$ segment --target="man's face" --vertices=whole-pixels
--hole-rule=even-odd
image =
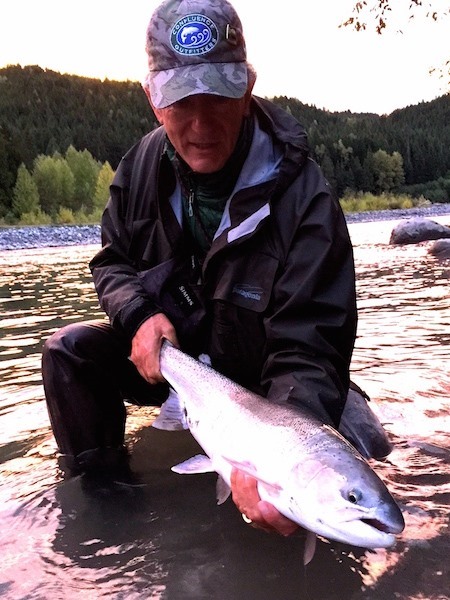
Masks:
[[[160,123],[164,126],[169,139],[177,152],[193,171],[204,174],[216,172],[224,166],[234,150],[239,134],[243,118],[248,113],[251,94],[249,90],[244,97],[239,99],[232,99],[214,95],[202,94],[190,96],[162,109],[154,109],[155,114]]]

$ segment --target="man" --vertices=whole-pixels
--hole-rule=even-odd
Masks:
[[[149,74],[143,87],[161,127],[144,137],[124,157],[116,174],[102,222],[102,248],[90,264],[101,305],[111,321],[70,325],[54,335],[45,346],[43,357],[44,386],[53,430],[66,465],[74,470],[93,471],[115,465],[125,458],[124,439],[125,417],[124,399],[140,404],[161,404],[169,392],[159,370],[159,352],[164,337],[191,354],[208,353],[214,367],[241,384],[274,400],[305,406],[325,422],[338,426],[349,388],[349,369],[357,321],[352,249],[342,212],[318,166],[309,158],[305,131],[292,117],[268,101],[251,96],[256,74],[247,63],[241,22],[227,0],[167,0],[157,8],[146,31]],[[241,512],[261,527],[288,534],[297,527],[259,497],[254,479],[234,470],[232,484],[233,499]]]

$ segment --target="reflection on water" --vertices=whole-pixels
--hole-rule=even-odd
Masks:
[[[352,368],[354,380],[370,394],[374,408],[396,444],[387,462],[373,464],[404,509],[406,528],[394,549],[369,552],[321,540],[314,560],[305,570],[302,566],[303,536],[282,539],[245,526],[230,501],[218,508],[215,504],[214,475],[182,477],[171,472],[169,467],[197,450],[188,432],[161,432],[148,427],[155,413],[150,409],[129,408],[127,439],[133,450],[133,467],[142,478],[142,488],[97,489],[81,478],[63,481],[55,460],[55,448],[43,399],[40,372],[40,355],[43,341],[64,323],[101,316],[87,264],[96,247],[76,247],[0,252],[0,513],[2,522],[0,596],[8,599],[149,598],[173,600],[262,600],[319,599],[323,600],[446,599],[450,588],[450,537],[448,529],[450,491],[449,388],[450,303],[448,290],[450,261],[440,262],[427,253],[427,244],[391,248],[387,243],[393,222],[351,224],[358,279],[359,329]]]

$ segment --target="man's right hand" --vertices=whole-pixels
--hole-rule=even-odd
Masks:
[[[246,522],[250,522],[253,526],[264,530],[268,532],[275,532],[285,536],[291,535],[299,529],[299,525],[281,514],[273,505],[268,502],[261,500],[257,486],[257,480],[251,476],[238,469],[233,468],[231,474],[231,484],[232,498],[238,509],[245,518]]]
[[[143,322],[133,337],[130,359],[133,362],[141,376],[147,381],[152,384],[165,381],[160,371],[160,350],[164,339],[168,340],[175,346],[179,347],[179,345],[174,327],[167,317],[161,313],[157,313]]]

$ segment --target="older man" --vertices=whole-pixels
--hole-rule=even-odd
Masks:
[[[308,155],[306,133],[294,118],[268,101],[251,95],[256,75],[247,61],[241,21],[227,0],[166,0],[155,10],[147,30],[148,76],[143,88],[161,126],[144,137],[124,157],[116,174],[102,222],[102,249],[90,263],[101,305],[110,321],[73,324],[56,333],[46,344],[43,357],[44,384],[51,421],[61,455],[70,469],[85,471],[102,470],[124,462],[125,400],[139,404],[161,404],[169,392],[159,370],[159,351],[164,337],[191,354],[208,353],[215,368],[241,384],[274,400],[306,407],[323,421],[338,426],[349,389],[349,366],[355,337],[356,317],[354,270],[351,245],[342,212],[317,164]],[[237,470],[233,474],[233,498],[239,509],[258,525],[287,534],[296,526],[259,498],[255,481]]]

